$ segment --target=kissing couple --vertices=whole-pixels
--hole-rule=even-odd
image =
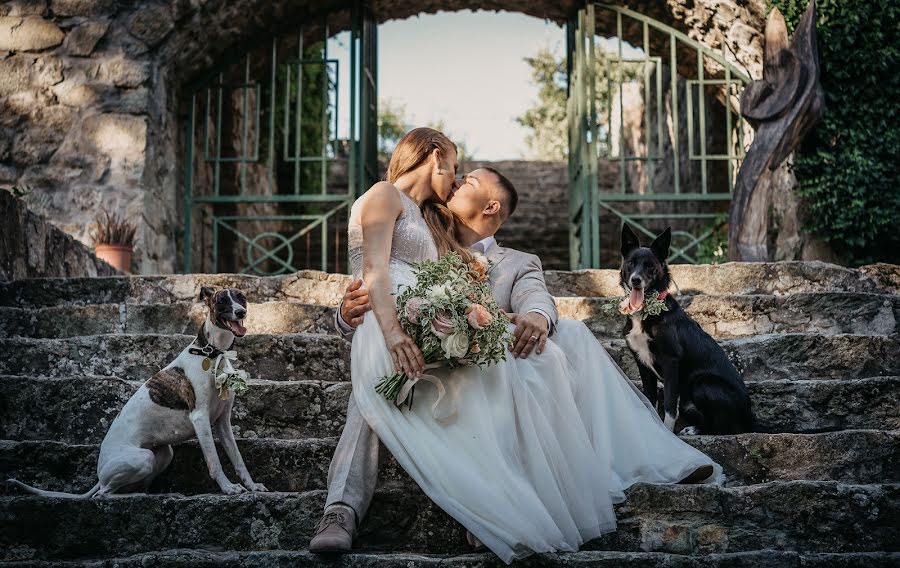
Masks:
[[[617,529],[613,504],[625,500],[625,490],[635,483],[690,483],[719,478],[722,467],[675,435],[581,321],[559,320],[553,299],[545,285],[540,261],[536,256],[497,245],[494,234],[514,212],[518,198],[512,183],[496,170],[481,167],[457,181],[458,158],[455,144],[440,131],[418,127],[401,138],[391,157],[385,181],[378,182],[352,205],[348,228],[349,256],[355,282],[349,289],[335,322],[347,338],[352,337],[351,364],[352,389],[346,423],[329,470],[325,513],[309,546],[313,552],[349,551],[358,524],[365,515],[375,490],[380,440],[430,499],[466,528],[470,545],[485,545],[506,563],[536,553],[577,550],[582,543]],[[453,251],[470,261],[476,251],[488,257],[490,286],[498,306],[508,313],[516,329],[504,361],[481,369],[473,366],[430,371],[441,378],[458,412],[445,421],[433,417],[431,408],[438,398],[437,389],[420,381],[412,408],[402,410],[375,390],[379,378],[399,370],[414,378],[422,375],[426,365],[420,349],[403,330],[398,319],[395,294],[416,283],[415,264]]]

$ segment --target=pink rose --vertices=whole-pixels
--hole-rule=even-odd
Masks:
[[[408,320],[414,324],[419,324],[418,319],[420,312],[422,306],[427,303],[423,298],[415,297],[408,300],[405,307],[405,315]]]
[[[487,308],[480,304],[471,304],[466,310],[467,319],[471,327],[477,330],[480,330],[487,326],[492,322],[493,318]]]
[[[481,349],[478,343],[474,343],[470,345],[469,353],[475,354],[480,353]]]
[[[445,310],[437,313],[431,322],[431,329],[439,338],[444,339],[455,331],[454,324],[450,313]]]

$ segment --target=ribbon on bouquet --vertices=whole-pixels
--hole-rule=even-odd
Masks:
[[[230,361],[237,361],[237,353],[233,349],[222,353],[216,357],[213,367],[212,372],[216,387],[219,389],[219,398],[223,400],[228,399],[228,378],[232,375],[237,375],[242,372],[234,369]],[[222,374],[219,373],[219,367],[221,363],[223,367]]]
[[[446,390],[442,382],[438,377],[428,374],[424,374],[417,378],[408,378],[397,395],[396,403],[399,407],[405,401],[416,384],[421,380],[432,383],[437,388],[438,396],[431,408],[431,412],[433,417],[438,420],[445,420],[455,415],[457,411],[455,401],[451,398],[449,398],[443,410],[439,410],[440,405],[446,394]],[[424,366],[426,370],[439,368],[443,366],[441,363],[429,363]]]

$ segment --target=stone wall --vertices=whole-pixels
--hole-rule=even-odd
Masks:
[[[0,226],[4,227],[0,234],[0,282],[25,278],[42,277],[106,276],[120,274],[113,267],[95,257],[87,247],[51,224],[45,219],[29,211],[25,203],[7,191],[0,190]]]
[[[490,166],[504,174],[515,186],[520,199],[516,211],[507,221],[497,235],[498,242],[503,245],[535,254],[540,257],[545,270],[569,270],[568,199],[568,165],[564,162],[518,161],[499,161],[495,162],[469,161],[461,164],[460,172],[467,172],[479,167]]]
[[[140,221],[134,264],[137,273],[168,273],[180,269],[180,234],[182,226],[183,127],[187,86],[209,75],[218,65],[279,34],[296,31],[302,23],[320,23],[322,12],[339,10],[329,23],[332,34],[348,28],[349,16],[346,3],[299,0],[74,0],[11,0],[0,5],[0,186],[28,185],[34,192],[29,206],[68,233],[86,242],[89,223],[101,206],[130,215]],[[717,49],[727,45],[740,65],[758,76],[765,8],[763,0],[740,2],[666,0],[662,2],[628,2],[631,8],[674,27]],[[408,17],[423,11],[475,9],[510,10],[563,23],[575,5],[573,1],[551,2],[448,0],[423,4],[413,0],[392,0],[374,3],[377,21]],[[626,27],[622,35],[633,43],[638,40],[638,28]],[[609,22],[600,20],[597,31],[609,35]]]

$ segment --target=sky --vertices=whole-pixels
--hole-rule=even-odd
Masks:
[[[456,141],[463,141],[474,158],[489,160],[514,159],[527,156],[526,129],[514,121],[537,100],[537,87],[531,83],[530,69],[523,58],[534,54],[544,45],[562,54],[565,40],[564,29],[552,22],[514,13],[465,10],[413,17],[384,23],[378,29],[378,72],[379,100],[403,107],[412,126],[432,124],[443,119],[447,134]],[[349,86],[349,58],[345,48],[348,38],[342,34],[329,43],[330,55],[341,60],[341,83]],[[347,136],[346,113],[340,111],[339,130],[341,137]],[[341,87],[340,107],[347,110],[349,102],[348,89]]]

